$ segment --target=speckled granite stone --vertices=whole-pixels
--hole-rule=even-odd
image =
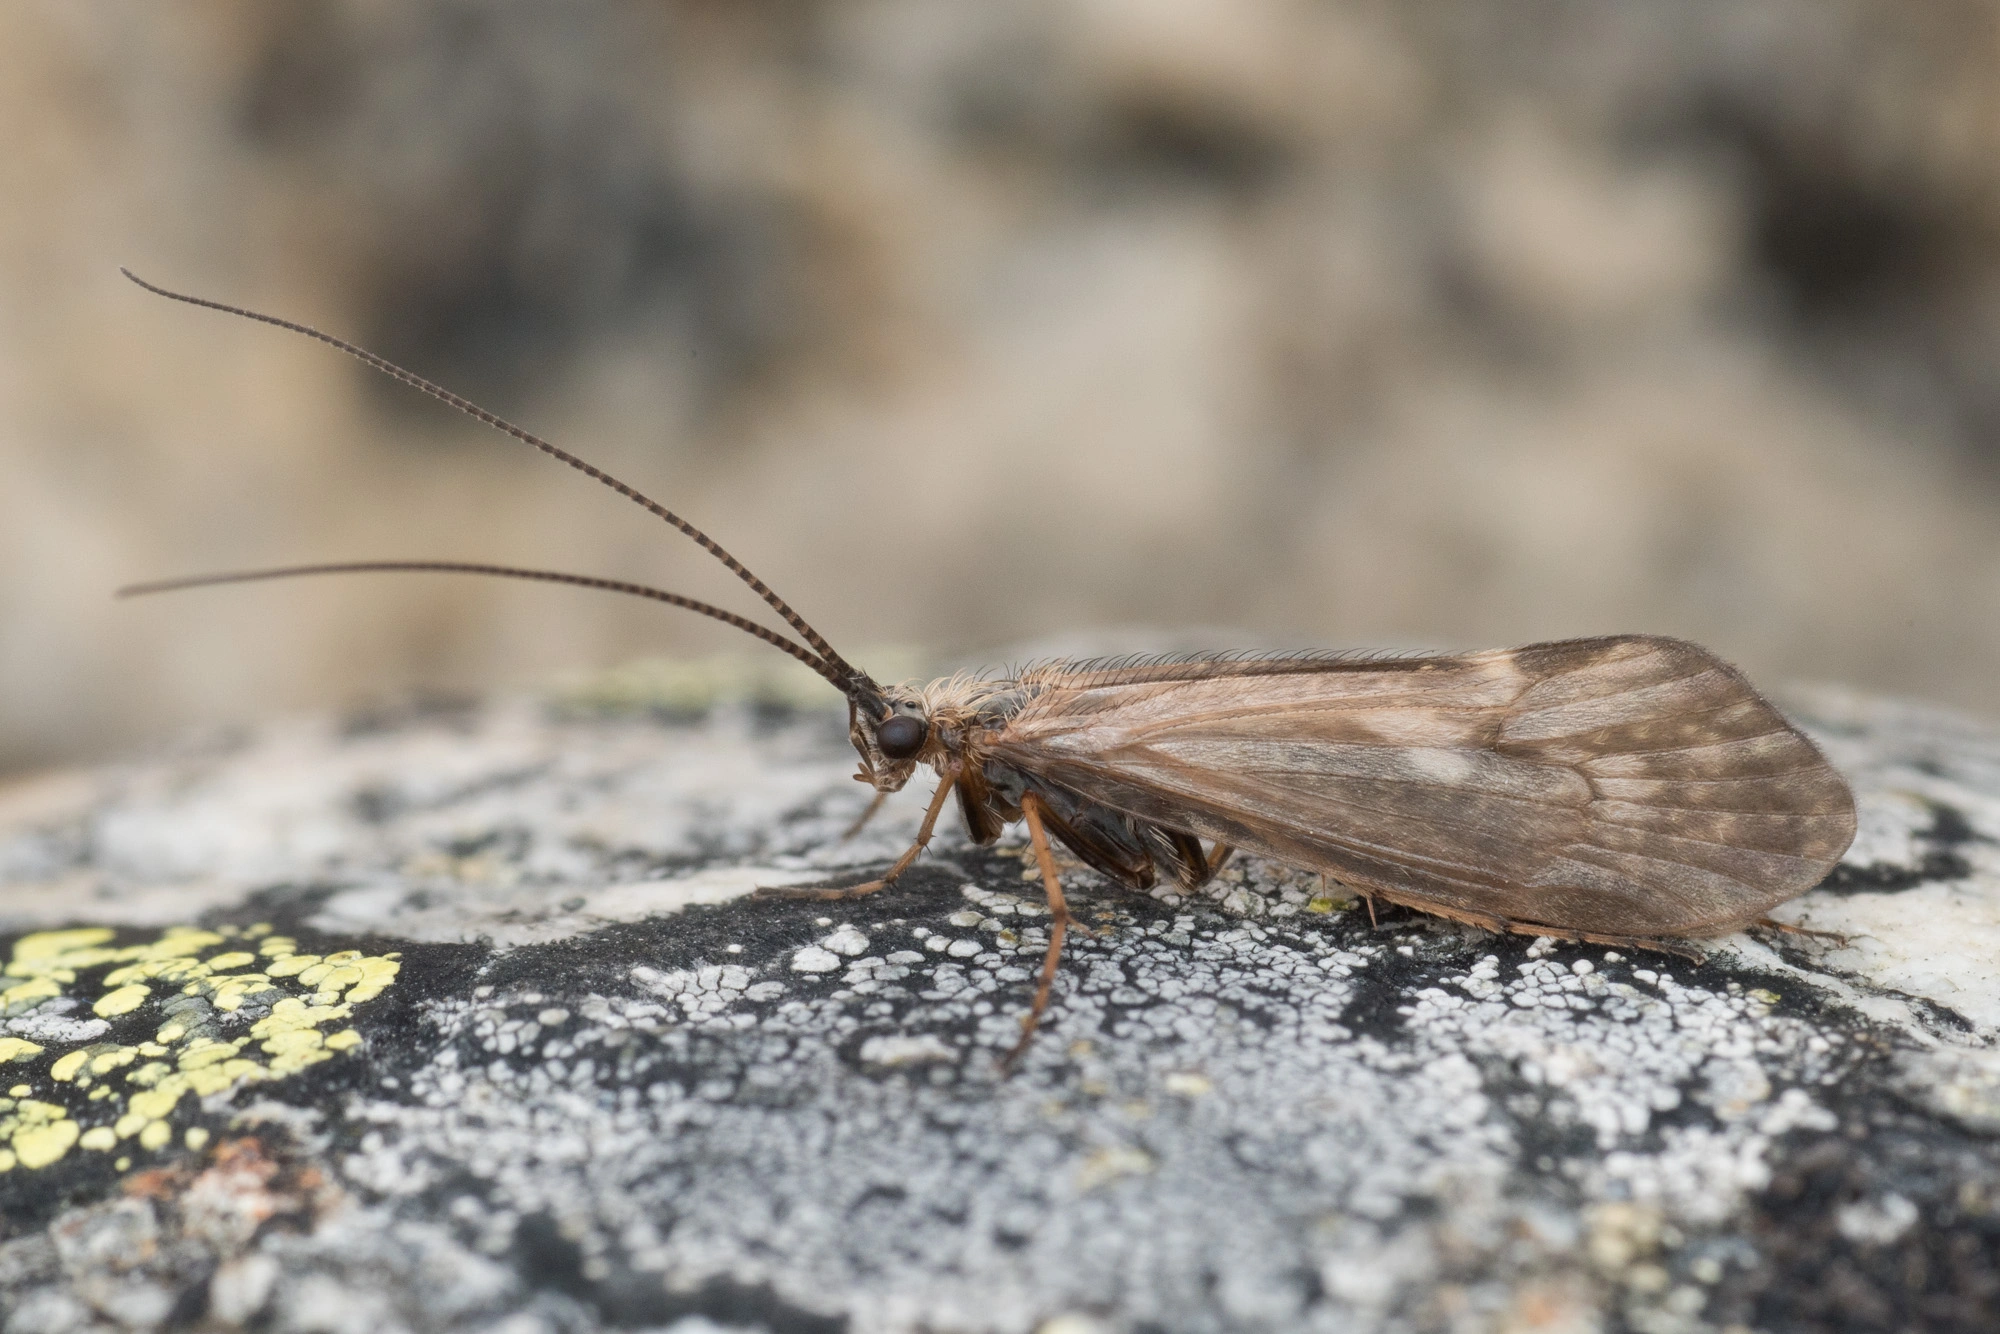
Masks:
[[[1703,963],[1503,937],[1324,896],[1317,878],[1245,863],[1197,898],[1130,896],[1076,871],[1071,892],[1094,933],[1072,939],[1049,1021],[1016,1077],[999,1078],[1048,919],[1016,845],[980,852],[949,832],[897,889],[855,904],[751,903],[748,890],[890,858],[914,830],[923,793],[900,797],[861,838],[838,841],[864,800],[835,714],[728,702],[660,717],[581,717],[522,702],[283,726],[174,756],[0,789],[0,914],[9,1144],[0,1280],[8,1331],[247,1326],[275,1330],[728,1330],[972,1331],[1990,1329],[2000,1285],[2000,736],[1942,712],[1822,691],[1788,700],[1857,786],[1863,833],[1831,881],[1780,914],[1845,939],[1729,937]]]

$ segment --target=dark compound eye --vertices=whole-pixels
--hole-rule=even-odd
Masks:
[[[926,721],[920,718],[899,714],[882,723],[877,730],[876,739],[881,753],[889,759],[900,760],[914,757],[924,745],[928,730]]]

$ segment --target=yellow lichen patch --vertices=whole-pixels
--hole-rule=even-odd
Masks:
[[[185,1082],[170,1077],[161,1081],[159,1086],[145,1090],[132,1096],[129,1102],[131,1115],[141,1118],[142,1122],[163,1118],[171,1112],[186,1089]]]
[[[161,959],[194,955],[209,946],[224,943],[226,937],[215,932],[192,927],[169,927],[156,942],[134,948],[133,957],[141,959]]]
[[[201,1068],[233,1057],[243,1046],[245,1040],[223,1041],[203,1038],[195,1040],[182,1050],[178,1058],[179,1070],[186,1071]]]
[[[89,1073],[93,1076],[101,1077],[111,1071],[132,1063],[140,1053],[139,1049],[134,1047],[112,1047],[95,1053],[91,1058],[89,1064]]]
[[[140,1048],[110,1044],[98,1044],[70,1052],[56,1060],[50,1067],[50,1077],[59,1082],[74,1082],[80,1087],[88,1087],[96,1080],[133,1062],[141,1053]]]
[[[61,994],[61,985],[53,977],[37,977],[0,991],[0,1014],[10,1015],[21,1012],[46,999]]]
[[[33,1169],[46,1166],[61,1158],[77,1142],[81,1132],[75,1121],[66,1118],[19,1129],[11,1138],[12,1151],[21,1165]]]
[[[319,1026],[331,1020],[346,1018],[351,1012],[350,1006],[309,1004],[294,998],[288,998],[277,1003],[271,1014],[252,1027],[251,1036],[262,1040],[262,1050],[272,1055],[271,1069],[289,1073],[329,1058]]]
[[[206,976],[210,970],[209,966],[198,959],[182,956],[145,960],[116,969],[105,977],[104,984],[113,987],[150,980],[158,980],[170,983],[182,982],[190,978]]]
[[[80,1128],[61,1105],[23,1098],[14,1103],[0,1118],[0,1138],[8,1142],[10,1155],[22,1165],[32,1168],[43,1166],[61,1157],[79,1137]]]
[[[279,1069],[275,1062],[269,1066],[264,1066],[252,1059],[238,1058],[199,1068],[176,1077],[199,1096],[206,1096],[234,1086],[238,1082],[266,1077],[268,1073],[284,1074],[290,1071]]]
[[[315,1027],[329,1020],[347,1017],[351,1009],[344,1005],[309,1004],[299,998],[287,998],[275,1003],[270,1014],[251,1027],[252,1037],[267,1038],[286,1032]]]
[[[30,1078],[43,1063],[54,1102],[30,1098],[34,1085],[18,1083],[0,1103],[0,1172],[48,1167],[78,1147],[103,1153],[129,1145],[114,1162],[121,1173],[131,1166],[130,1152],[163,1150],[177,1140],[196,1151],[207,1144],[209,1132],[198,1125],[178,1130],[174,1120],[199,1114],[200,1099],[228,1093],[246,1084],[282,1078],[361,1045],[361,1034],[346,1025],[356,1007],[392,986],[401,968],[396,955],[371,956],[354,949],[301,954],[296,939],[273,935],[267,923],[247,928],[173,928],[138,943],[117,946],[115,933],[102,927],[37,933],[17,940],[5,974],[22,980],[0,990],[0,1019],[27,1012],[47,1002],[88,1003],[95,1042],[48,1049],[22,1037],[0,1036],[0,1062],[23,1062]]]
[[[289,977],[296,976],[311,968],[318,966],[320,962],[320,956],[308,954],[297,954],[287,953],[276,957],[267,967],[266,972],[273,977]]]
[[[298,977],[301,984],[315,987],[322,994],[331,993],[336,995],[362,980],[362,972],[353,962],[361,957],[358,951],[343,951],[323,957],[320,963],[300,971]]]
[[[351,1004],[372,999],[392,984],[401,969],[396,953],[372,958],[350,950],[322,956],[306,954],[286,954],[273,959],[266,967],[269,978],[297,977],[301,984],[315,988],[315,1000],[322,1004],[331,1004],[342,999]]]
[[[264,1043],[265,1050],[272,1053],[271,1069],[289,1073],[330,1058],[332,1054],[324,1049],[324,1036],[315,1029],[300,1029],[282,1033]]]
[[[152,941],[116,949],[103,944],[116,934],[105,927],[36,933],[18,940],[5,971],[9,976],[46,977],[64,983],[74,982],[77,973],[109,962],[132,963],[191,958],[210,946],[221,943],[226,937],[212,931],[191,927],[173,927]]]
[[[116,933],[108,928],[94,927],[36,933],[21,938],[15,945],[13,956],[15,963],[40,960],[101,944],[112,939]]]
[[[106,928],[82,928],[38,933],[21,938],[14,947],[13,957],[5,971],[10,976],[35,977],[47,976],[63,982],[74,981],[74,969],[93,966],[111,955],[94,947],[114,937],[115,932]]]
[[[361,972],[361,979],[349,988],[344,998],[346,1004],[353,1005],[363,1003],[376,997],[393,984],[400,971],[399,954],[360,958],[353,966]]]
[[[265,995],[276,995],[280,992],[268,975],[260,973],[245,973],[219,978],[209,978],[189,983],[183,990],[184,995],[205,996],[217,1009],[232,1012],[242,1007],[245,1002]]]
[[[99,1016],[108,1018],[125,1014],[137,1009],[151,993],[150,988],[136,983],[119,987],[100,998],[93,1006],[93,1012]]]

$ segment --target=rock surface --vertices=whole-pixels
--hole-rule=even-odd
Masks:
[[[1779,915],[1839,935],[1719,940],[1704,963],[1489,935],[1402,912],[1370,915],[1308,877],[1252,862],[1193,899],[1115,893],[1081,870],[1068,877],[1093,934],[1072,938],[1048,1024],[1012,1079],[995,1072],[1026,1003],[1048,916],[1016,845],[980,852],[949,831],[897,889],[853,904],[749,902],[749,889],[885,861],[913,832],[922,794],[901,797],[859,838],[839,839],[865,801],[834,714],[728,699],[663,717],[586,716],[524,701],[285,725],[144,763],[45,778],[0,791],[0,924],[6,931],[1,1291],[9,1331],[251,1326],[278,1329],[1025,1331],[1991,1329],[2000,1282],[2000,735],[1935,711],[1824,691],[1788,701],[1857,786],[1863,832],[1832,879]]]

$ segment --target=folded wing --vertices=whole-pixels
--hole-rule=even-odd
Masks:
[[[1853,837],[1855,812],[1845,781],[1734,669],[1692,643],[1631,636],[1556,643],[1456,657],[1379,660],[1301,658],[1045,668],[1024,678],[1034,696],[989,744],[996,760],[1146,821],[1238,846],[1422,909],[1613,936],[1700,935],[1733,929],[1820,882]]]

